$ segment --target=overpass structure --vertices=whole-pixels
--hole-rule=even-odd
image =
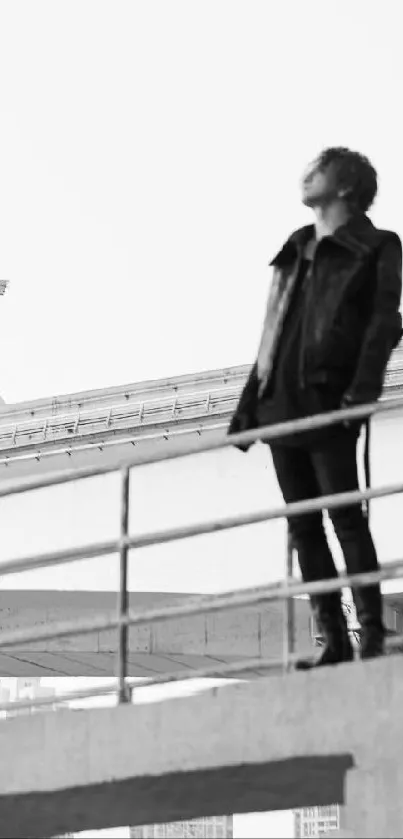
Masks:
[[[223,438],[228,420],[236,404],[250,368],[242,366],[174,378],[32,401],[13,406],[0,405],[0,487],[4,481],[96,464],[104,465],[126,457],[180,451],[194,440],[218,441]],[[203,617],[178,621],[165,628],[153,627],[130,632],[128,671],[131,676],[145,677],[174,668],[187,670],[222,662],[231,662],[245,656],[278,658],[281,652],[284,611],[280,604],[274,603],[253,611],[240,610],[229,615]],[[56,675],[108,676],[113,674],[117,640],[116,631],[90,633],[83,637],[57,639],[0,652],[0,676]],[[36,590],[0,591],[0,628],[3,633],[30,625],[38,628],[54,620],[91,618],[102,611],[112,615],[117,609],[117,592]],[[306,600],[296,600],[295,633],[301,652],[311,647],[314,632]],[[141,611],[150,606],[183,602],[190,595],[140,592],[130,592],[130,606]],[[387,377],[384,398],[390,401],[403,393],[403,348],[399,348],[392,359]],[[386,621],[390,632],[399,632],[403,624],[403,599],[398,593],[386,597]]]
[[[202,435],[215,438],[224,434],[229,417],[234,409],[250,368],[246,365],[224,369],[84,392],[12,405],[0,405],[0,481],[11,477],[77,467],[94,462],[106,463],[135,453],[164,452],[169,447],[179,448]]]

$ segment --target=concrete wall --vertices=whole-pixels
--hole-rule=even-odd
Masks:
[[[78,711],[62,711],[15,718],[0,722],[0,751],[8,758],[0,763],[0,836],[44,836],[80,829],[176,820],[225,813],[277,810],[333,803],[345,803],[346,829],[361,837],[400,837],[403,820],[401,737],[403,722],[403,658],[396,656],[368,663],[344,665],[323,671],[274,677],[212,690],[199,696],[150,704]]]
[[[284,604],[271,603],[257,609],[236,610],[219,614],[205,615],[141,627],[132,627],[129,634],[128,674],[135,677],[153,677],[161,673],[218,666],[222,663],[253,657],[281,659],[283,651]],[[111,676],[117,673],[117,653],[118,637],[116,629],[84,635],[19,645],[10,649],[0,648],[0,676],[24,675],[53,676]],[[0,629],[2,633],[22,627],[40,627],[57,621],[89,619],[100,613],[116,615],[116,594],[100,592],[11,591],[0,593]],[[298,599],[295,604],[296,630],[299,652],[311,653],[312,645],[309,605],[306,600]],[[159,607],[188,599],[187,595],[151,594],[131,594],[130,605],[134,611],[143,611],[154,606]]]
[[[281,659],[283,654],[283,635],[285,623],[285,603],[271,602],[254,609],[239,609],[219,614],[203,615],[140,627],[132,627],[129,632],[128,674],[135,677],[152,677],[161,673],[201,668],[211,668],[245,658],[260,658]],[[115,629],[91,634],[42,641],[29,644],[25,642],[8,649],[0,646],[0,676],[111,676],[117,673],[118,634]],[[110,592],[14,591],[0,592],[0,637],[11,630],[47,626],[52,622],[90,620],[101,613],[116,616],[117,595]],[[294,601],[296,651],[302,655],[311,654],[314,629],[308,601],[299,598]],[[153,593],[130,593],[130,608],[135,612],[187,601],[188,595]],[[387,628],[402,632],[402,602],[397,603],[395,594],[391,605],[385,597],[384,615]],[[399,609],[400,621],[396,626],[395,607]]]

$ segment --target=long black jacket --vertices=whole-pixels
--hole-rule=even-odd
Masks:
[[[399,311],[402,289],[402,248],[400,239],[394,232],[377,229],[366,215],[360,215],[318,242],[313,262],[311,278],[303,316],[303,334],[298,365],[298,378],[301,389],[322,384],[342,395],[342,404],[358,405],[378,400],[382,392],[386,368],[392,351],[402,336],[402,319]],[[293,233],[271,263],[273,274],[259,351],[228,429],[229,435],[264,425],[258,418],[258,407],[270,391],[277,350],[307,243],[314,237],[314,228],[312,224]]]

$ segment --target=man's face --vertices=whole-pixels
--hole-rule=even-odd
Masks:
[[[334,201],[339,195],[337,185],[336,172],[333,164],[329,164],[325,167],[321,167],[319,161],[315,159],[307,168],[303,176],[302,183],[302,203],[308,207],[325,206]]]

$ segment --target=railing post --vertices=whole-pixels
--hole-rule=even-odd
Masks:
[[[128,612],[128,548],[126,544],[122,543],[120,547],[120,573],[119,610],[119,617],[120,621],[118,629],[118,677],[119,681],[118,692],[118,699],[119,703],[125,703],[130,702],[131,696],[131,692],[126,682],[127,672],[128,640],[129,629],[126,623],[122,623],[122,618],[126,617]],[[121,506],[120,536],[123,540],[128,536],[129,518],[130,484],[130,469],[126,468],[121,471]]]
[[[284,600],[284,617],[283,640],[283,647],[284,669],[288,671],[291,667],[290,661],[290,657],[295,651],[295,607],[293,598]],[[287,581],[293,577],[293,556],[294,550],[292,536],[287,522],[287,550],[286,573]]]

